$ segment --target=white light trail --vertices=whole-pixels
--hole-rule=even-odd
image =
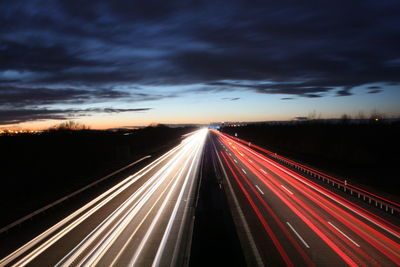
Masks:
[[[193,150],[198,154],[199,149],[193,149],[203,145],[205,139],[204,137],[207,130],[202,130],[194,133],[185,138],[183,142],[136,173],[128,177],[113,187],[94,199],[15,251],[6,257],[0,260],[0,266],[6,265],[18,259],[13,265],[18,266],[23,266],[29,263],[46,250],[77,227],[84,221],[97,212],[111,201],[154,169],[160,169],[154,174],[127,199],[93,230],[73,249],[58,263],[59,266],[72,263],[79,258],[84,261],[95,263],[102,257],[113,244],[129,223],[138,213],[166,180],[171,178],[172,172],[174,169],[183,170],[181,162],[186,166],[190,161],[185,162],[188,152],[193,157]],[[88,252],[89,243],[92,247]],[[111,226],[110,230],[103,232]]]

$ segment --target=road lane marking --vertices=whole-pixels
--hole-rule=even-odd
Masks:
[[[264,169],[260,169],[260,172],[261,170],[264,174],[268,174],[267,173]]]
[[[355,266],[358,264],[354,261],[344,252],[327,236],[310,221],[303,213],[298,211],[294,205],[292,204],[286,199],[278,194],[278,198],[279,196],[283,202],[284,201],[286,205],[296,213],[310,228],[314,230],[314,232],[322,238],[343,260],[349,265]],[[392,257],[392,260],[396,261],[397,259]],[[325,207],[321,205],[324,209]]]
[[[296,235],[304,245],[308,248],[310,248],[310,247],[300,235],[293,227],[289,222],[286,222],[287,224],[290,228]]]
[[[253,163],[253,161],[251,159],[247,160],[251,163]]]
[[[283,185],[280,186],[282,187],[288,192],[293,195],[295,193],[292,192]]]
[[[328,220],[328,224],[329,224],[340,233],[344,236],[355,245],[358,247],[360,247],[360,245],[358,244],[343,232],[330,222]]]
[[[108,249],[115,241],[133,218],[141,208],[148,200],[156,189],[166,180],[171,168],[166,167],[170,165],[177,165],[179,160],[183,159],[184,153],[190,152],[193,148],[195,144],[188,144],[188,142],[182,150],[155,174],[156,177],[164,167],[169,171],[163,173],[163,175],[156,184],[151,185],[150,187],[136,203],[133,207],[128,210],[122,218],[118,220],[115,226],[109,231],[105,235],[97,244],[80,262],[89,262],[96,264],[108,250]],[[93,243],[93,236],[98,236],[103,232],[104,234],[104,227],[100,225],[92,232],[93,234],[91,237],[87,236],[78,246],[64,257],[57,265],[70,265],[70,263],[74,262],[76,258],[73,254],[78,255],[89,246],[85,244]],[[157,179],[152,177],[137,191],[133,194],[135,195],[151,180]],[[102,224],[109,220],[108,226],[114,219],[108,220],[106,219]],[[135,203],[129,199],[124,202],[126,203]],[[170,163],[171,161],[175,161],[175,163]],[[124,213],[117,211],[121,214]],[[117,210],[112,213],[116,213]],[[196,139],[192,141],[193,143]],[[122,207],[121,205],[118,209]]]
[[[235,207],[239,217],[242,223],[245,235],[249,241],[250,247],[252,251],[257,264],[257,266],[266,266],[263,262],[258,249],[256,245],[253,237],[250,231],[250,228],[247,222],[242,209],[236,196],[234,193],[232,185],[224,167],[218,152],[216,148],[214,143],[213,142],[214,149],[223,172],[228,186],[228,191],[231,195],[234,203],[233,207]],[[236,226],[236,221],[235,224]]]
[[[173,193],[178,184],[179,180],[181,180],[183,176],[183,172],[185,169],[187,165],[188,161],[186,161],[184,167],[180,169],[176,180],[173,184],[172,187],[165,198],[165,199],[161,206],[155,215],[153,219],[144,236],[136,249],[135,253],[131,258],[129,262],[128,266],[134,266],[136,262],[141,255],[142,251],[150,236],[153,233],[156,226],[161,216]],[[164,237],[167,232],[167,229],[164,233],[162,240],[164,240]],[[177,201],[176,204],[180,204]]]
[[[172,215],[171,215],[168,223],[167,228],[164,233],[162,240],[155,257],[154,257],[152,266],[161,266],[160,262],[168,240],[171,234],[173,225],[177,221],[176,219],[179,207],[185,192],[189,183],[190,177],[193,177],[196,172],[195,163],[197,167],[200,163],[199,159],[199,155],[201,155],[200,151],[202,151],[203,145],[205,141],[205,137],[201,143],[197,145],[197,149],[192,154],[193,158],[188,170],[183,184],[174,208]],[[192,189],[193,182],[188,186]],[[174,261],[174,256],[172,259],[172,264]],[[176,254],[176,246],[174,252]],[[182,230],[180,228],[179,232]]]
[[[240,152],[237,152],[242,156],[244,156],[244,154]]]
[[[26,244],[19,249],[0,261],[0,265],[5,265],[32,247],[40,242],[45,238],[48,237],[69,221],[69,225],[63,228],[60,232],[53,236],[43,244],[21,260],[30,261],[58,240],[81,222],[83,221],[103,206],[109,201],[132,184],[134,183],[175,151],[182,147],[180,144],[179,146],[171,150],[167,153],[135,174],[130,176],[117,185],[82,207],[54,226],[50,228]],[[78,220],[74,218],[79,216]],[[82,217],[78,214],[83,214]]]
[[[143,206],[150,198],[154,192],[167,178],[171,171],[179,162],[191,147],[190,143],[187,143],[177,155],[168,162],[132,195],[126,200],[110,215],[73,249],[62,259],[58,262],[56,266],[71,265],[83,251],[87,249],[93,241],[103,234],[104,236],[90,251],[80,262],[92,261],[104,254],[107,249],[113,244],[118,236],[124,229]],[[117,216],[121,216],[126,208],[133,203],[135,203],[125,214],[121,219],[117,219]],[[114,225],[110,231],[104,232],[104,230],[114,221]],[[143,193],[140,197],[141,191]]]
[[[119,252],[110,265],[110,266],[114,266],[117,261],[130,243],[133,238],[151,211],[158,202],[159,200],[164,194],[167,189],[171,189],[169,187],[172,182],[174,179],[170,180],[163,190],[162,193],[160,193],[158,197],[150,209],[140,223],[136,228],[129,238],[125,243],[123,247],[119,250]],[[182,171],[188,163],[186,161],[185,165],[186,164],[181,170]],[[192,157],[192,154],[188,156],[188,158]],[[179,174],[178,174],[174,176],[179,176]],[[194,161],[194,160],[195,159],[191,160]],[[185,202],[187,201],[185,200],[184,200]]]
[[[169,187],[167,185],[166,187],[162,193],[161,193],[157,199],[150,208],[141,221],[137,226],[135,230],[130,236],[127,240],[122,248],[120,248],[118,254],[113,258],[115,259],[111,262],[110,266],[114,266],[117,261],[120,257],[120,255],[124,252],[126,248],[133,238],[136,233],[147,218],[150,213],[156,205],[161,197],[162,197],[164,193]],[[172,181],[171,179],[170,184]]]
[[[99,183],[120,172],[146,159],[152,157],[149,155],[146,156],[141,158],[132,163],[129,164],[103,177],[69,194],[57,200],[52,203],[45,206],[31,213],[12,223],[8,225],[1,229],[0,228],[0,233],[4,232],[13,227],[33,217],[38,214],[43,212],[56,205],[63,202],[68,199],[94,186]]]
[[[396,237],[400,239],[400,235],[394,232],[382,225],[370,219],[364,215],[360,213],[344,203],[333,197],[325,193],[302,179],[304,179],[304,177],[300,178],[302,176],[295,175],[287,171],[270,160],[264,157],[262,157],[258,154],[250,149],[249,149],[242,145],[239,145],[244,149],[245,149],[259,158],[265,161],[284,172],[297,180],[302,183],[313,189],[323,195],[353,212],[384,230]]]
[[[238,163],[236,159],[233,160],[235,161],[233,162]]]
[[[232,155],[229,151],[229,155],[232,156]]]
[[[0,260],[0,265],[2,266],[17,258],[30,249],[44,241],[40,246],[32,251],[26,256],[19,261],[21,265],[28,263],[45,250],[73,229],[83,221],[87,219],[90,215],[94,213],[127,188],[145,175],[158,165],[176,152],[183,148],[186,145],[180,144],[134,174],[129,176],[118,184],[74,212],[64,219],[42,233],[12,253],[6,257]],[[57,233],[56,233],[62,226],[63,229]],[[191,140],[194,138],[190,137],[186,138]],[[48,240],[43,240],[48,238]]]
[[[257,186],[259,185],[255,185],[255,186],[262,195],[264,195],[264,192]]]
[[[242,171],[246,174],[247,174],[245,170],[242,168]]]

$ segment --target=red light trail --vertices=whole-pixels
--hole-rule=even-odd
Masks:
[[[319,258],[314,255],[316,251],[323,253],[329,249],[335,253],[336,257],[329,256],[333,261],[338,259],[350,266],[387,265],[400,265],[399,227],[358,206],[345,198],[304,177],[290,169],[253,150],[247,146],[248,142],[213,131],[215,138],[216,149],[224,160],[224,165],[230,170],[229,175],[233,177],[245,197],[263,225],[285,263],[290,266],[293,261],[288,255],[293,248],[299,253],[303,261],[309,266],[315,263],[329,263],[330,261],[321,262]],[[264,225],[265,217],[272,217],[281,232],[273,232]],[[291,219],[298,228],[304,229],[300,235],[288,220],[285,225],[283,221]],[[256,150],[263,151],[262,147]],[[290,245],[286,244],[288,239]],[[398,203],[390,202],[394,205]]]

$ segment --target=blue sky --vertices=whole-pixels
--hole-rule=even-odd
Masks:
[[[391,117],[400,115],[400,49],[400,3],[396,0],[369,1],[365,0],[340,1],[302,1],[286,0],[274,2],[260,1],[159,1],[155,0],[143,1],[85,1],[85,5],[75,0],[43,0],[19,1],[0,1],[0,127],[45,128],[66,120],[76,120],[97,128],[103,128],[160,123],[206,123],[216,121],[241,121],[286,120],[315,113],[325,118],[338,117],[345,113],[355,116],[362,111],[367,117],[374,109]]]

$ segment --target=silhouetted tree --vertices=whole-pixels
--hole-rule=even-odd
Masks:
[[[344,114],[342,115],[340,120],[342,124],[349,124],[351,119],[351,116],[347,114]]]
[[[81,130],[89,130],[90,128],[90,127],[84,124],[73,121],[67,121],[54,126],[49,129],[50,130],[62,131]]]

